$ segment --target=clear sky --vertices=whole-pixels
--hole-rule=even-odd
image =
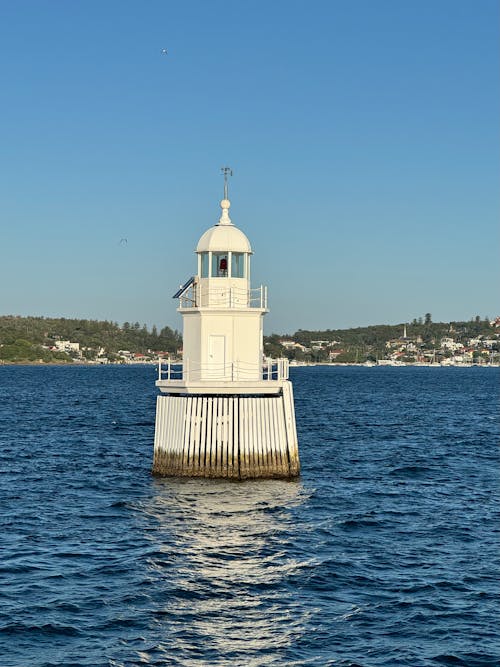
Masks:
[[[231,218],[249,237],[254,249],[253,282],[268,284],[271,310],[266,320],[266,333],[404,322],[430,312],[436,322],[499,314],[499,17],[498,0],[281,0],[233,1],[21,0],[1,3],[0,40],[1,97],[0,116],[0,314],[63,316],[181,326],[171,295],[195,270],[194,248],[203,231],[218,221],[222,184],[220,166],[227,164],[235,171],[230,184]]]

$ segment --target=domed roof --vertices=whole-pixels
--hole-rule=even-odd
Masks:
[[[222,214],[218,224],[212,227],[205,232],[200,239],[195,252],[221,251],[225,252],[229,251],[233,252],[252,253],[250,242],[244,233],[232,224],[228,214],[228,210],[230,206],[230,201],[224,198],[221,202]]]
[[[233,225],[227,226],[215,225],[206,231],[199,240],[196,250],[196,252],[221,251],[225,252],[229,251],[234,252],[253,253],[249,241],[243,232]]]

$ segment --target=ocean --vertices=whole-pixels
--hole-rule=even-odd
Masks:
[[[261,667],[310,665],[344,667],[431,667],[448,666],[491,667],[500,665],[499,558],[499,368],[424,368],[300,367],[292,369],[302,474],[298,481],[228,481],[161,479],[151,476],[157,370],[151,366],[65,367],[0,366],[0,667],[129,667],[137,665]]]

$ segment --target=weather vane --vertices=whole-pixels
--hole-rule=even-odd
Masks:
[[[228,176],[232,176],[233,174],[233,170],[229,167],[226,166],[221,168],[221,171],[224,176],[224,199],[228,200]]]

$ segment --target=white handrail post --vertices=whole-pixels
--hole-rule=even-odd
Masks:
[[[161,358],[159,358],[158,365],[158,380],[161,380],[161,362],[162,362]]]
[[[171,361],[169,357],[168,361],[167,374],[167,378],[169,382],[171,378]]]

